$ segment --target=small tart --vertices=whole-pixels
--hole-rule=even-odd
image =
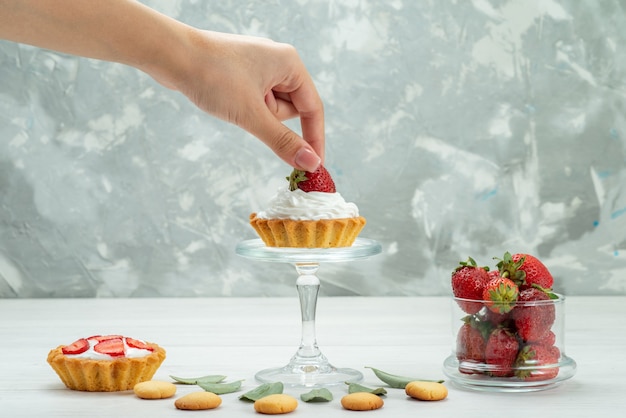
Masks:
[[[309,220],[275,219],[266,219],[258,218],[256,213],[251,213],[250,218],[250,223],[264,243],[270,247],[326,248],[341,247],[348,247],[352,245],[366,223],[366,219],[360,216],[352,218]]]
[[[48,355],[47,360],[62,381],[69,389],[81,391],[100,392],[107,392],[131,390],[136,384],[151,379],[166,357],[166,351],[156,344],[145,342],[153,351],[142,357],[120,357],[102,360],[77,357],[63,354],[63,345],[51,350]]]

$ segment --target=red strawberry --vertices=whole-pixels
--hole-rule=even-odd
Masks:
[[[550,330],[542,336],[539,340],[535,341],[533,341],[533,343],[546,346],[548,347],[553,346],[556,342],[556,337],[555,333]]]
[[[100,342],[112,339],[120,339],[124,337],[121,335],[103,335],[105,336],[99,335],[95,335],[87,338],[88,339],[94,339]]]
[[[506,313],[500,313],[490,309],[486,309],[481,311],[476,315],[479,320],[490,324],[492,328],[499,325],[508,326],[507,322],[510,318],[510,311]],[[490,279],[488,283],[493,280],[500,277],[498,270],[491,270],[488,272]]]
[[[456,347],[456,355],[459,362],[459,372],[468,374],[481,373],[476,366],[485,362],[485,340],[482,329],[484,328],[479,322],[474,320],[469,316],[463,319],[464,323],[457,334]]]
[[[518,341],[514,335],[505,328],[497,328],[492,331],[487,340],[485,350],[485,361],[489,366],[487,373],[490,375],[500,377],[508,377],[513,375],[513,366],[518,355],[519,345]]]
[[[100,342],[94,346],[94,350],[99,353],[109,355],[113,357],[123,356],[125,354],[124,349],[124,343],[122,338],[116,338],[112,339],[108,339],[104,341]]]
[[[555,320],[555,307],[550,294],[540,289],[532,287],[521,291],[518,297],[518,304],[511,314],[514,321],[518,336],[523,340],[527,342],[533,342],[540,341],[550,330]]]
[[[316,192],[335,193],[336,191],[335,185],[330,175],[324,166],[320,165],[315,172],[307,172],[300,170],[294,169],[288,178],[290,190],[292,191],[299,189],[305,192],[310,192],[314,191]]]
[[[455,297],[469,300],[463,300],[457,301],[460,307],[468,314],[473,314],[479,311],[483,306],[482,301],[483,291],[489,280],[488,268],[484,267],[478,267],[473,259],[469,257],[467,262],[461,262],[452,274],[451,282],[453,293]]]
[[[496,277],[489,281],[483,291],[483,299],[486,306],[492,311],[499,314],[503,314],[512,310],[518,297],[519,292],[518,287],[512,280],[504,277]]]
[[[90,346],[87,339],[81,338],[69,345],[62,347],[62,353],[67,355],[68,354],[79,354],[84,352],[88,350]]]
[[[499,270],[489,270],[488,272],[490,279],[493,279],[501,277]]]
[[[532,255],[519,253],[511,255],[508,251],[497,265],[501,275],[509,278],[515,282],[521,290],[534,286],[539,286],[545,289],[551,289],[554,281],[553,277],[545,265],[538,259]]]
[[[143,349],[148,350],[153,352],[154,348],[139,340],[134,339],[129,337],[126,337],[126,342],[129,347],[131,347],[139,349]]]
[[[480,313],[480,318],[482,321],[490,323],[492,327],[502,324],[507,327],[506,321],[510,320],[510,312],[501,314],[494,311],[490,309],[486,309],[485,311]]]
[[[560,350],[554,346],[547,346],[536,344],[530,344],[523,347],[518,354],[515,364],[516,369],[515,374],[518,378],[529,381],[542,380],[547,380],[555,378],[559,373],[558,363],[560,355]]]

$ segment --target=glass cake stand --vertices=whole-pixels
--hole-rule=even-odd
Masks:
[[[236,245],[236,253],[241,256],[252,259],[269,262],[289,263],[294,265],[298,275],[296,286],[300,301],[302,324],[302,334],[300,346],[287,365],[259,371],[254,377],[261,383],[281,382],[286,386],[299,387],[320,387],[361,381],[363,377],[362,373],[353,369],[334,367],[321,352],[316,341],[315,323],[316,307],[320,284],[316,274],[321,262],[337,262],[352,261],[369,257],[380,253],[382,249],[380,244],[374,240],[358,237],[351,247],[320,249],[273,247],[267,247],[261,239],[246,240]]]

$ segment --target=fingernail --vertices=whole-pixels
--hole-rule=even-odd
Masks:
[[[300,168],[306,171],[313,172],[318,168],[321,162],[320,157],[315,154],[312,150],[306,147],[302,147],[296,154],[295,159],[295,164]]]

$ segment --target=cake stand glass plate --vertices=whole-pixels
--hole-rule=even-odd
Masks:
[[[265,245],[261,239],[254,239],[243,241],[236,246],[236,253],[242,256],[249,258],[263,261],[289,263],[312,262],[333,262],[352,261],[372,256],[381,252],[381,246],[377,241],[365,238],[357,238],[351,247],[324,248],[300,248],[278,247],[269,247]]]
[[[360,381],[364,378],[361,372],[348,368],[338,368],[332,365],[320,350],[316,340],[315,323],[316,307],[320,284],[319,279],[316,274],[321,262],[343,262],[354,261],[376,255],[382,251],[381,245],[372,239],[357,238],[351,247],[327,248],[303,248],[267,247],[260,238],[241,242],[236,247],[236,253],[241,256],[261,261],[294,264],[297,274],[296,286],[300,301],[302,324],[302,338],[298,349],[287,365],[259,371],[254,377],[261,383],[281,382],[286,386],[316,388]]]

